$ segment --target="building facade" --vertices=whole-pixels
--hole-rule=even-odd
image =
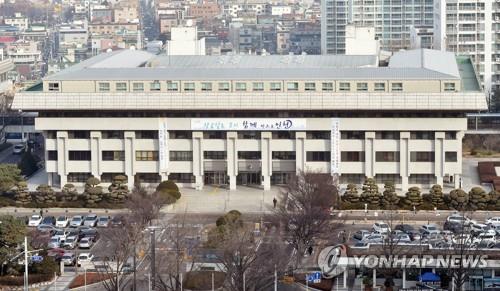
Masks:
[[[470,56],[473,61],[481,83],[486,92],[500,89],[500,5],[499,1],[489,0],[471,1],[459,0],[446,0],[440,1],[436,0],[434,11],[434,48],[454,52],[458,54],[466,55]]]
[[[369,26],[374,27],[376,36],[381,42],[381,48],[385,50],[396,51],[410,48],[410,26],[416,26],[433,25],[433,0],[322,0],[322,30],[322,54],[345,54],[345,45],[346,25],[351,23],[362,26]]]
[[[301,171],[321,172],[326,177],[339,175],[341,183],[361,183],[365,176],[375,178],[380,184],[391,180],[402,190],[414,185],[442,184],[447,181],[458,183],[462,167],[462,138],[467,126],[466,112],[486,109],[486,102],[473,77],[462,78],[459,71],[472,70],[470,62],[456,60],[452,53],[424,50],[401,52],[393,56],[388,67],[378,67],[376,56],[298,56],[246,55],[224,56],[156,56],[144,51],[122,50],[99,55],[44,79],[42,91],[27,91],[16,94],[12,108],[39,112],[35,125],[46,137],[46,166],[50,184],[83,183],[89,176],[97,176],[106,184],[117,174],[127,175],[129,182],[154,183],[168,179],[183,185],[200,189],[206,184],[227,185],[233,190],[239,185],[260,185],[266,190],[273,184],[286,184],[289,178]]]

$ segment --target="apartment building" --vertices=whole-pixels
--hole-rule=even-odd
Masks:
[[[473,61],[481,83],[486,92],[494,90],[500,90],[500,2],[493,0],[477,0],[473,1],[457,0],[435,0],[434,48],[454,52],[458,54],[468,55]]]
[[[206,184],[227,185],[234,190],[240,185],[262,186],[265,190],[276,184],[283,184],[299,171],[313,171],[329,177],[339,175],[341,183],[361,183],[365,176],[373,177],[380,183],[392,181],[403,190],[413,185],[424,186],[447,183],[457,187],[462,168],[462,138],[467,127],[466,112],[486,110],[486,102],[476,79],[469,58],[456,59],[453,53],[428,50],[398,52],[391,59],[388,67],[378,67],[377,56],[315,55],[292,55],[176,56],[154,55],[144,51],[124,50],[101,54],[44,79],[42,91],[30,90],[16,93],[12,108],[25,112],[34,111],[39,113],[34,126],[45,135],[46,167],[51,185],[63,185],[68,182],[82,185],[89,176],[97,176],[106,184],[117,174],[127,175],[129,182],[156,183],[169,178],[182,186],[200,189]]]
[[[370,26],[375,28],[375,37],[381,41],[381,49],[392,51],[398,51],[402,49],[408,49],[410,46],[410,30],[411,26],[424,26],[433,25],[433,0],[321,0],[322,19],[322,54],[345,54],[345,46],[346,24],[354,24],[360,26]]]

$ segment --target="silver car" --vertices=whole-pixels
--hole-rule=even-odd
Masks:
[[[89,215],[85,217],[83,225],[85,226],[94,227],[96,226],[97,222],[97,215],[93,214],[89,214]]]
[[[79,243],[79,248],[85,248],[87,249],[92,247],[93,242],[91,238],[85,237],[81,239]]]
[[[65,253],[64,254],[61,259],[65,266],[72,266],[76,264],[76,257],[74,253],[67,253],[69,252]]]
[[[60,248],[61,244],[61,240],[60,237],[52,237],[49,242],[48,244],[48,248]]]
[[[67,237],[63,244],[63,247],[70,249],[74,249],[77,245],[78,244],[78,240],[77,236],[71,236]]]
[[[83,217],[80,215],[75,215],[77,216],[73,216],[70,222],[70,227],[78,227],[82,225],[83,221]]]
[[[110,217],[108,216],[99,216],[98,219],[97,223],[97,227],[108,227],[110,219]]]

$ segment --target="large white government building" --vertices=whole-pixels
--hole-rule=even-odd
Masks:
[[[123,50],[99,55],[44,79],[42,85],[16,94],[13,105],[16,110],[39,112],[34,125],[46,138],[46,167],[51,185],[83,184],[89,176],[95,176],[108,184],[118,174],[126,174],[129,182],[154,183],[168,179],[187,187],[201,188],[207,184],[226,185],[235,190],[240,185],[257,185],[265,190],[276,184],[283,184],[299,171],[310,171],[325,174],[325,178],[339,174],[341,183],[362,183],[365,177],[373,177],[380,183],[393,180],[403,191],[410,186],[449,183],[457,187],[462,168],[462,140],[467,124],[465,113],[487,109],[484,94],[480,90],[472,64],[468,58],[456,58],[453,53],[425,50],[397,52],[390,60],[388,67],[380,67],[376,56],[317,55],[258,56],[252,55],[217,56],[170,56],[154,55],[143,51]]]

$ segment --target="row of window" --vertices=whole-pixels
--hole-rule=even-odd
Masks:
[[[156,173],[137,173],[134,178],[135,182],[144,183],[157,183],[161,182],[161,176]],[[171,180],[177,183],[195,183],[195,177],[190,173],[170,173],[167,180]],[[89,178],[93,176],[91,173],[73,172],[68,174],[67,181],[71,183],[85,183]],[[111,183],[116,175],[122,175],[126,177],[128,176],[123,173],[104,173],[99,177],[102,183]]]
[[[437,183],[435,175],[429,174],[411,174],[408,178],[409,184],[420,184],[431,185]],[[340,175],[340,184],[348,184],[350,183],[355,184],[363,184],[366,179],[365,174],[346,174],[348,173]],[[376,174],[374,178],[377,184],[383,184],[387,182],[392,182],[395,184],[402,184],[402,177],[398,174]]]
[[[229,82],[203,82],[199,83],[191,82],[183,82],[181,87],[180,82],[168,81],[164,84],[167,92],[177,92],[181,91],[188,92],[196,91],[198,89],[205,92],[217,91],[222,92],[228,92],[232,91],[243,92],[251,91],[256,92],[264,91],[265,86],[265,82],[252,82],[251,85],[246,82],[235,82],[234,85]],[[300,86],[300,82],[267,82],[270,91],[295,91],[299,91]],[[143,82],[133,82],[129,91],[128,82],[116,82],[113,89],[117,92],[145,92],[145,87]],[[367,82],[356,82],[355,88],[351,88],[351,82],[338,82],[338,91],[348,92],[350,91],[365,92],[369,92],[369,86]],[[303,91],[334,91],[334,82],[322,82],[320,87],[314,82],[305,82],[303,86]],[[111,83],[107,82],[98,82],[98,92],[111,92]],[[158,81],[149,82],[149,91],[162,91],[162,83]],[[392,92],[403,92],[403,82],[390,83],[390,88]],[[386,92],[386,82],[375,82],[373,91],[378,92]],[[455,83],[447,82],[444,87],[445,91],[455,91]],[[49,83],[49,91],[59,91],[58,84]],[[199,88],[196,87],[198,84]]]
[[[429,131],[414,131],[410,133],[410,139],[421,140],[435,140],[435,132]],[[377,131],[375,134],[375,139],[400,140],[400,131]],[[306,139],[322,139],[329,140],[331,135],[331,131],[306,131]],[[341,139],[349,140],[356,139],[365,139],[365,132],[359,131],[341,131]],[[154,130],[145,130],[143,131],[135,131],[135,139],[158,139],[158,131]],[[272,131],[272,139],[296,139],[296,131]],[[227,132],[224,131],[203,131],[203,139],[227,139]],[[169,139],[192,139],[192,131],[169,131]],[[78,130],[73,131],[68,131],[68,138],[73,139],[90,139],[90,131]],[[124,139],[124,131],[101,131],[101,137],[104,139]],[[261,131],[244,131],[238,133],[238,139],[261,139]],[[456,132],[448,130],[445,134],[445,139],[450,140],[456,139]],[[56,131],[47,131],[46,135],[48,139],[56,139]]]
[[[396,151],[379,151],[375,153],[375,162],[400,162],[400,152]],[[341,161],[346,162],[365,162],[365,152],[361,151],[341,151]],[[435,152],[413,151],[410,154],[410,162],[434,162]],[[330,151],[308,151],[306,154],[306,161],[330,161]],[[193,161],[193,151],[170,151],[169,154],[170,161]],[[125,151],[102,151],[102,161],[125,161]],[[91,161],[91,151],[68,151],[68,159],[74,161]],[[158,161],[158,151],[136,151],[136,161]],[[295,160],[296,156],[295,151],[272,151],[272,159],[277,160]],[[261,160],[261,151],[238,151],[238,159],[245,160]],[[224,160],[228,157],[226,151],[204,151],[204,159]],[[451,152],[447,151],[445,154],[445,162],[457,162],[457,152]],[[48,160],[57,160],[57,151],[48,151]]]

